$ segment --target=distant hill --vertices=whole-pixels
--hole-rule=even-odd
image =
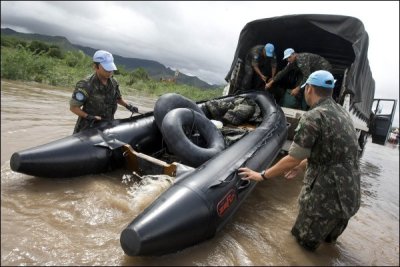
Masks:
[[[8,28],[1,28],[1,36],[11,36],[29,41],[34,40],[40,41],[57,45],[61,48],[68,51],[75,51],[80,50],[91,58],[97,49],[73,44],[66,38],[61,36],[52,36],[37,34],[21,33]],[[116,65],[124,66],[126,70],[133,70],[140,67],[146,70],[150,77],[158,80],[161,78],[173,77],[175,72],[175,71],[156,61],[136,58],[128,58],[113,54]],[[179,84],[185,84],[205,89],[211,89],[220,87],[222,85],[211,85],[195,76],[190,76],[180,72],[176,81]]]
[[[132,70],[140,67],[144,68],[151,77],[158,80],[161,78],[172,77],[174,76],[175,71],[171,69],[156,61],[142,59],[136,58],[128,58],[113,54],[116,65],[123,65],[128,70]],[[202,80],[195,76],[189,76],[183,73],[179,73],[177,80],[177,83],[191,85],[200,88],[209,89],[221,87],[217,85],[211,85]],[[90,56],[94,54],[97,49],[76,45],[73,46],[82,51],[86,54]]]
[[[21,33],[13,30],[9,28],[1,28],[1,35],[10,36],[11,36],[28,41],[35,40],[49,43],[57,45],[61,48],[65,50],[71,51],[78,50],[74,45],[69,42],[67,38],[60,36],[50,36],[38,34]]]

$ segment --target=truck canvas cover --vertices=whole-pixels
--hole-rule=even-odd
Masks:
[[[297,53],[306,52],[317,54],[324,57],[332,64],[333,74],[337,80],[335,89],[336,101],[342,103],[345,94],[352,94],[350,106],[363,120],[368,120],[371,113],[371,107],[374,99],[375,83],[371,72],[367,55],[368,51],[369,37],[361,21],[353,17],[338,15],[306,14],[308,15],[290,15],[261,19],[247,23],[240,34],[232,65],[225,79],[228,83],[238,59],[244,60],[246,55],[250,48],[256,45],[264,45],[269,42],[274,44],[278,63],[278,72],[288,63],[283,60],[283,51],[287,48],[293,48]]]

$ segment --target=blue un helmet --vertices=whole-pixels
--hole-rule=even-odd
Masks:
[[[118,69],[114,63],[114,59],[111,53],[108,52],[103,50],[97,50],[93,56],[93,62],[100,63],[102,66],[106,71],[114,71]]]
[[[270,43],[267,43],[264,48],[265,48],[265,52],[267,57],[273,57],[274,49],[274,45]]]
[[[284,60],[286,59],[294,53],[295,53],[294,49],[290,48],[288,48],[284,51],[284,55],[283,60]]]
[[[328,89],[333,89],[336,81],[333,76],[329,71],[323,70],[319,70],[312,73],[311,73],[306,82],[301,86],[302,88],[306,86],[306,84],[310,84],[315,86],[322,87]]]

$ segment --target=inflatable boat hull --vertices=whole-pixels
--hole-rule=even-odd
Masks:
[[[254,100],[261,110],[262,122],[237,142],[221,151],[199,166],[177,176],[173,185],[160,196],[122,231],[120,241],[122,248],[127,255],[159,255],[177,251],[210,238],[216,234],[227,222],[254,188],[257,183],[241,180],[237,172],[240,167],[245,166],[260,171],[271,165],[279,153],[287,137],[287,124],[283,111],[268,92],[249,92],[240,95]],[[142,154],[151,155],[165,147],[161,133],[154,118],[153,111],[136,117],[101,124],[92,129],[81,132],[50,143],[12,154],[10,163],[12,170],[34,176],[49,177],[68,177],[106,172],[127,164],[125,149],[127,145]],[[234,101],[235,95],[217,98],[222,101]],[[198,102],[198,107],[206,113],[205,102]]]
[[[18,172],[33,176],[53,178],[64,177],[72,177],[90,174],[97,174],[113,170],[124,165],[124,159],[121,150],[122,145],[129,144],[138,151],[142,151],[151,152],[152,148],[156,149],[162,138],[154,122],[154,117],[151,115],[143,115],[128,119],[117,120],[100,124],[95,128],[83,131],[67,137],[39,146],[14,153],[11,158],[10,165],[12,170]]]
[[[122,247],[126,254],[131,256],[144,255],[160,255],[180,250],[210,238],[218,232],[235,212],[253,189],[256,183],[242,180],[237,172],[238,168],[246,166],[259,171],[271,165],[281,150],[287,136],[287,127],[285,117],[281,109],[269,95],[262,93],[245,94],[246,96],[254,98],[259,105],[264,115],[262,124],[242,139],[196,169],[192,172],[177,178],[174,184],[157,199],[126,227],[121,234],[120,241]]]

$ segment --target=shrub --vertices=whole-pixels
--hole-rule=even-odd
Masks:
[[[138,68],[129,73],[129,77],[127,83],[127,85],[133,85],[133,84],[138,82],[139,81],[147,81],[150,79],[148,74],[144,68]]]
[[[28,47],[24,43],[17,40],[10,39],[4,42],[2,37],[2,44],[6,44],[1,48],[1,78],[16,80],[36,81],[53,85],[73,88],[77,82],[93,72],[92,67],[92,58],[86,55],[81,51],[68,51],[64,53],[56,46],[51,46],[47,52],[39,49],[46,49],[38,42]],[[214,90],[206,90],[186,85],[161,82],[151,79],[145,69],[139,68],[129,72],[121,65],[118,72],[115,72],[116,79],[119,80],[121,93],[124,95],[132,94],[133,95],[141,94],[153,97],[157,97],[163,94],[173,92],[177,93],[196,101],[217,97],[222,95],[222,88]],[[50,52],[51,51],[55,57],[51,57]],[[59,52],[64,55],[61,59]],[[17,48],[12,48],[13,44]]]
[[[1,77],[3,78],[10,79],[29,80],[33,80],[41,82],[48,76],[48,71],[54,66],[55,62],[49,58],[40,54],[36,54],[28,49],[19,44],[15,51],[9,50],[4,53],[2,48]]]
[[[58,46],[52,46],[54,47],[50,47],[47,53],[50,57],[61,59],[63,58],[63,54],[61,50]]]
[[[44,43],[39,41],[33,40],[29,45],[28,47],[30,51],[31,51],[35,54],[45,53],[48,52],[49,48],[49,46],[48,45]]]
[[[11,47],[16,48],[19,44],[25,47],[27,46],[27,42],[23,40],[12,37],[6,36],[2,36],[1,39],[1,46],[6,47]]]
[[[92,63],[89,57],[84,54],[81,50],[77,51],[69,51],[65,53],[64,58],[66,64],[70,67],[88,66]]]

